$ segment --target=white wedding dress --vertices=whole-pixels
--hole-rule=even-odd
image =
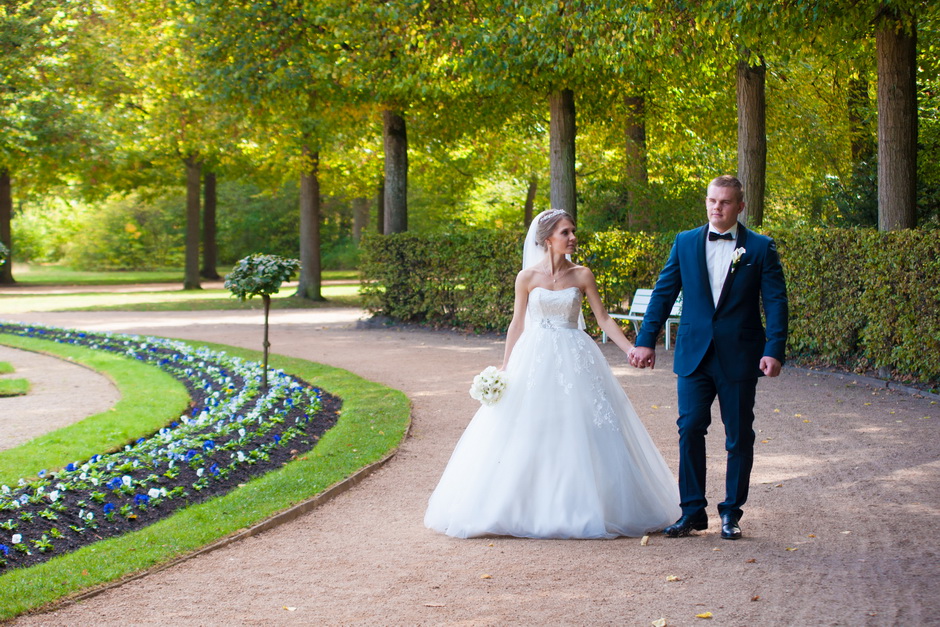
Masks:
[[[508,384],[502,398],[493,406],[482,405],[460,439],[436,489],[430,498],[424,521],[429,528],[460,538],[495,535],[541,538],[587,538],[638,537],[671,524],[681,515],[677,483],[594,341],[578,327],[582,296],[577,286],[556,291],[537,287],[529,293],[526,327],[514,347],[506,370]]]

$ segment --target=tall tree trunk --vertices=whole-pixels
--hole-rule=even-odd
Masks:
[[[383,115],[383,131],[385,160],[384,169],[385,185],[384,230],[385,234],[399,233],[407,231],[407,187],[408,165],[406,121],[400,114],[391,110],[384,110]]]
[[[878,216],[879,230],[894,230],[916,227],[917,98],[916,91],[916,32],[913,25],[907,31],[897,15],[888,15],[881,20],[876,29],[878,80]]]
[[[524,207],[524,225],[526,229],[529,227],[534,216],[534,207],[538,184],[538,177],[536,173],[532,173],[529,178],[526,199]]]
[[[645,121],[645,108],[646,100],[644,95],[638,96],[625,96],[624,101],[627,110],[626,117],[625,167],[624,173],[627,192],[627,202],[628,230],[642,230],[649,227],[649,220],[648,207],[640,205],[645,196],[637,193],[641,190],[645,190],[648,185],[648,168]]]
[[[203,264],[200,275],[205,279],[216,280],[220,278],[217,269],[217,240],[216,217],[217,200],[216,185],[217,180],[215,172],[205,172],[203,186],[203,227],[202,236],[203,246],[202,250],[203,258]]]
[[[4,265],[0,266],[0,284],[15,284],[12,272],[12,230],[11,226],[12,216],[12,193],[11,180],[8,169],[0,169],[0,240],[10,251],[10,257]]]
[[[385,234],[385,181],[383,176],[380,180],[377,189],[376,201],[377,209],[377,232],[380,236]]]
[[[565,210],[577,220],[576,191],[576,163],[575,159],[576,125],[576,117],[573,90],[565,89],[553,93],[549,96],[550,112],[550,198],[551,208]]]
[[[191,155],[185,160],[187,179],[186,202],[185,268],[184,279],[184,290],[190,290],[201,289],[199,274],[200,217],[201,167],[196,155]]]
[[[369,202],[367,198],[363,197],[358,197],[353,199],[352,203],[353,213],[353,239],[357,244],[361,241],[362,233],[367,229],[369,214]]]
[[[738,62],[737,71],[738,147],[738,175],[744,186],[745,211],[742,216],[744,222],[754,228],[760,227],[763,221],[766,172],[766,156],[767,152],[766,129],[765,80],[766,66],[763,57],[757,56],[758,63],[752,66],[749,60],[751,53],[745,49],[743,58]]]
[[[301,174],[300,185],[300,260],[301,264],[298,289],[295,296],[317,301],[324,300],[321,293],[320,221],[320,193],[318,175],[319,153],[305,147],[303,152],[309,163],[308,169]]]

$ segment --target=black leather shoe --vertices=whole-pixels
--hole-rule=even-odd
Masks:
[[[722,527],[721,530],[721,538],[724,539],[734,540],[742,538],[742,533],[737,518],[730,514],[725,514],[721,516]]]
[[[708,526],[707,514],[701,513],[696,515],[682,515],[674,524],[667,527],[663,530],[663,534],[669,537],[681,537],[690,535],[692,530],[706,530]]]

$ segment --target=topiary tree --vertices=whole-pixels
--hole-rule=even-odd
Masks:
[[[279,256],[256,253],[242,259],[236,265],[232,272],[226,275],[224,286],[243,301],[258,295],[262,297],[264,305],[263,377],[262,382],[262,389],[267,390],[268,351],[270,344],[268,340],[269,316],[271,295],[279,292],[282,282],[290,280],[301,264],[298,260]]]

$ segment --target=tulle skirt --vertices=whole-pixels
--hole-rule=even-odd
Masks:
[[[426,527],[460,538],[493,535],[541,538],[610,538],[620,536],[636,537],[662,529],[681,516],[677,483],[594,341],[579,329],[536,327],[521,334],[507,366],[508,387],[497,404],[480,407],[462,436],[431,498],[425,516]]]

